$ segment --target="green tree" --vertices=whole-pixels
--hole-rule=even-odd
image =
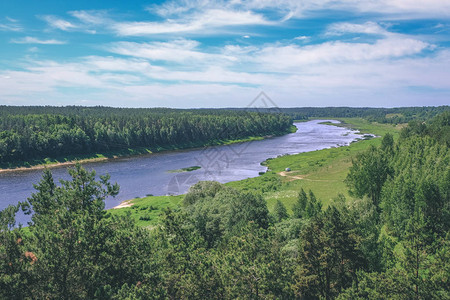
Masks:
[[[30,228],[36,240],[36,252],[39,259],[35,270],[42,283],[38,289],[37,295],[42,297],[55,296],[59,298],[66,298],[70,295],[81,297],[86,297],[89,289],[89,282],[83,273],[93,267],[90,262],[81,263],[87,258],[84,245],[96,231],[97,225],[104,214],[103,210],[104,206],[103,200],[109,195],[117,195],[117,189],[109,185],[105,176],[103,182],[107,188],[103,188],[101,183],[95,182],[95,173],[89,173],[78,165],[71,171],[72,181],[62,181],[62,187],[57,187],[47,171],[40,185],[35,186],[38,191],[29,198],[30,205],[37,208],[32,217],[32,224]]]
[[[383,137],[381,144],[381,150],[388,154],[393,154],[394,150],[394,142],[393,135],[389,133],[386,133]]]
[[[362,197],[366,195],[370,197],[376,207],[379,206],[382,188],[386,180],[391,173],[388,158],[384,153],[372,145],[368,150],[357,155],[353,162],[346,179],[346,182],[350,189],[350,194],[356,197]]]
[[[294,297],[289,287],[290,281],[292,274],[292,265],[285,258],[281,250],[282,245],[276,242],[269,231],[257,227],[250,223],[246,226],[242,227],[239,233],[229,239],[226,244],[222,244],[218,247],[215,258],[216,265],[218,269],[218,274],[223,285],[224,292],[219,299],[289,299]]]
[[[305,208],[305,217],[307,218],[311,218],[316,216],[320,214],[322,210],[322,206],[320,202],[317,199],[313,192],[310,189],[309,194],[309,198]]]
[[[33,282],[30,271],[37,257],[32,252],[28,251],[23,241],[24,235],[22,227],[16,228],[15,216],[19,209],[19,205],[15,206],[10,205],[2,211],[0,211],[0,299],[24,299],[33,295],[29,285]]]
[[[207,243],[209,248],[216,246],[225,235],[231,235],[239,231],[241,227],[246,226],[248,222],[254,222],[258,227],[265,228],[269,227],[269,215],[266,202],[261,195],[243,192],[224,186],[216,182],[199,182],[191,188],[185,198],[185,207],[191,222],[202,236]]]
[[[277,221],[280,222],[284,219],[288,218],[289,216],[287,212],[287,210],[283,203],[279,200],[277,200],[277,201],[274,208],[274,214]]]
[[[125,219],[109,219],[104,208],[104,201],[107,197],[117,195],[119,188],[117,184],[113,185],[109,183],[109,176],[100,176],[100,181],[95,180],[95,171],[89,172],[77,164],[74,169],[69,170],[72,180],[61,180],[61,186],[55,186],[50,172],[46,171],[41,181],[36,187],[37,191],[29,199],[28,213],[34,212],[29,228],[32,235],[31,248],[37,259],[32,271],[35,280],[33,287],[33,293],[36,297],[65,299],[70,298],[93,298],[105,292],[101,290],[103,286],[109,285],[117,289],[124,283],[130,283],[137,282],[140,273],[131,268],[140,266],[143,262],[134,258],[130,260],[131,254],[139,255],[143,248],[149,248],[145,241],[146,235],[142,232],[136,230],[132,232],[134,225]],[[130,238],[134,238],[133,247],[129,247]]]
[[[292,207],[293,213],[293,217],[296,218],[301,218],[304,216],[306,208],[308,201],[307,195],[303,189],[304,188],[301,188],[297,200],[294,204],[293,209]]]
[[[207,249],[207,244],[200,234],[191,223],[185,212],[175,212],[169,209],[164,214],[161,226],[156,234],[158,248],[162,269],[160,269],[164,293],[158,293],[172,299],[212,299],[221,298],[222,289],[222,285],[217,276],[217,269]],[[154,287],[151,282],[145,286],[145,290],[154,291]]]
[[[321,297],[327,299],[331,299],[337,296],[342,290],[351,286],[356,279],[356,270],[360,269],[365,264],[361,253],[357,247],[357,239],[359,238],[352,233],[354,224],[349,224],[348,219],[343,216],[336,207],[330,206],[324,213],[311,220],[311,221],[302,231],[300,239],[300,253],[297,267],[295,271],[294,279],[293,290],[297,297],[304,299],[317,299]]]

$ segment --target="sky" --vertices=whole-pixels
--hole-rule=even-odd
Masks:
[[[450,0],[236,0],[230,1],[208,0],[153,1],[85,0],[70,1],[0,0],[0,105],[96,105],[122,107],[165,107],[186,108],[209,107],[246,107],[262,92],[272,99],[272,104],[281,107],[327,106],[382,107],[450,105]]]

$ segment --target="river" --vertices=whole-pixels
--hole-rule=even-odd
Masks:
[[[106,208],[114,207],[124,200],[145,196],[150,194],[155,195],[178,194],[185,193],[190,186],[201,180],[215,180],[223,183],[257,176],[267,168],[259,164],[267,159],[287,154],[294,154],[327,148],[347,145],[361,136],[355,131],[345,128],[321,124],[325,120],[314,120],[294,124],[298,129],[296,133],[249,142],[187,150],[167,152],[115,159],[99,162],[85,163],[84,167],[88,169],[95,169],[97,173],[101,175],[107,173],[111,174],[111,181],[120,184],[120,192],[117,197],[106,200]],[[16,204],[20,201],[24,201],[34,191],[33,184],[39,182],[43,170],[27,170],[23,171],[0,173],[0,211],[10,204]],[[68,179],[66,167],[51,169],[55,179]],[[202,168],[191,172],[171,173],[170,170],[175,170],[192,166],[200,166]],[[17,216],[18,221],[23,222],[29,218],[22,216]]]

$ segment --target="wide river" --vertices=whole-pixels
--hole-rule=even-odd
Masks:
[[[257,176],[267,168],[260,164],[267,159],[287,154],[294,154],[327,148],[346,145],[360,137],[357,132],[346,128],[320,124],[323,120],[314,120],[293,124],[298,128],[297,132],[278,137],[269,138],[263,140],[197,149],[159,153],[83,164],[86,169],[95,169],[98,174],[110,173],[112,182],[117,182],[120,186],[120,192],[118,196],[106,200],[106,208],[114,207],[124,200],[145,196],[149,194],[156,195],[178,194],[185,193],[190,186],[201,180],[214,180],[223,183]],[[0,211],[10,204],[16,204],[20,201],[24,201],[34,191],[33,184],[39,182],[43,170],[28,170],[22,171],[0,173]],[[51,169],[55,179],[68,179],[66,167]],[[175,173],[168,171],[175,170],[192,166],[200,166],[202,168],[191,172]],[[17,216],[18,221],[22,223],[30,218],[22,216]]]

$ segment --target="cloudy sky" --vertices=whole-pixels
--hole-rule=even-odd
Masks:
[[[262,90],[279,106],[288,107],[311,106],[417,106],[450,104],[450,0],[238,0],[230,1],[196,0],[166,1],[80,0],[72,1],[0,0],[0,105],[95,105],[141,107],[240,107],[248,105]]]

